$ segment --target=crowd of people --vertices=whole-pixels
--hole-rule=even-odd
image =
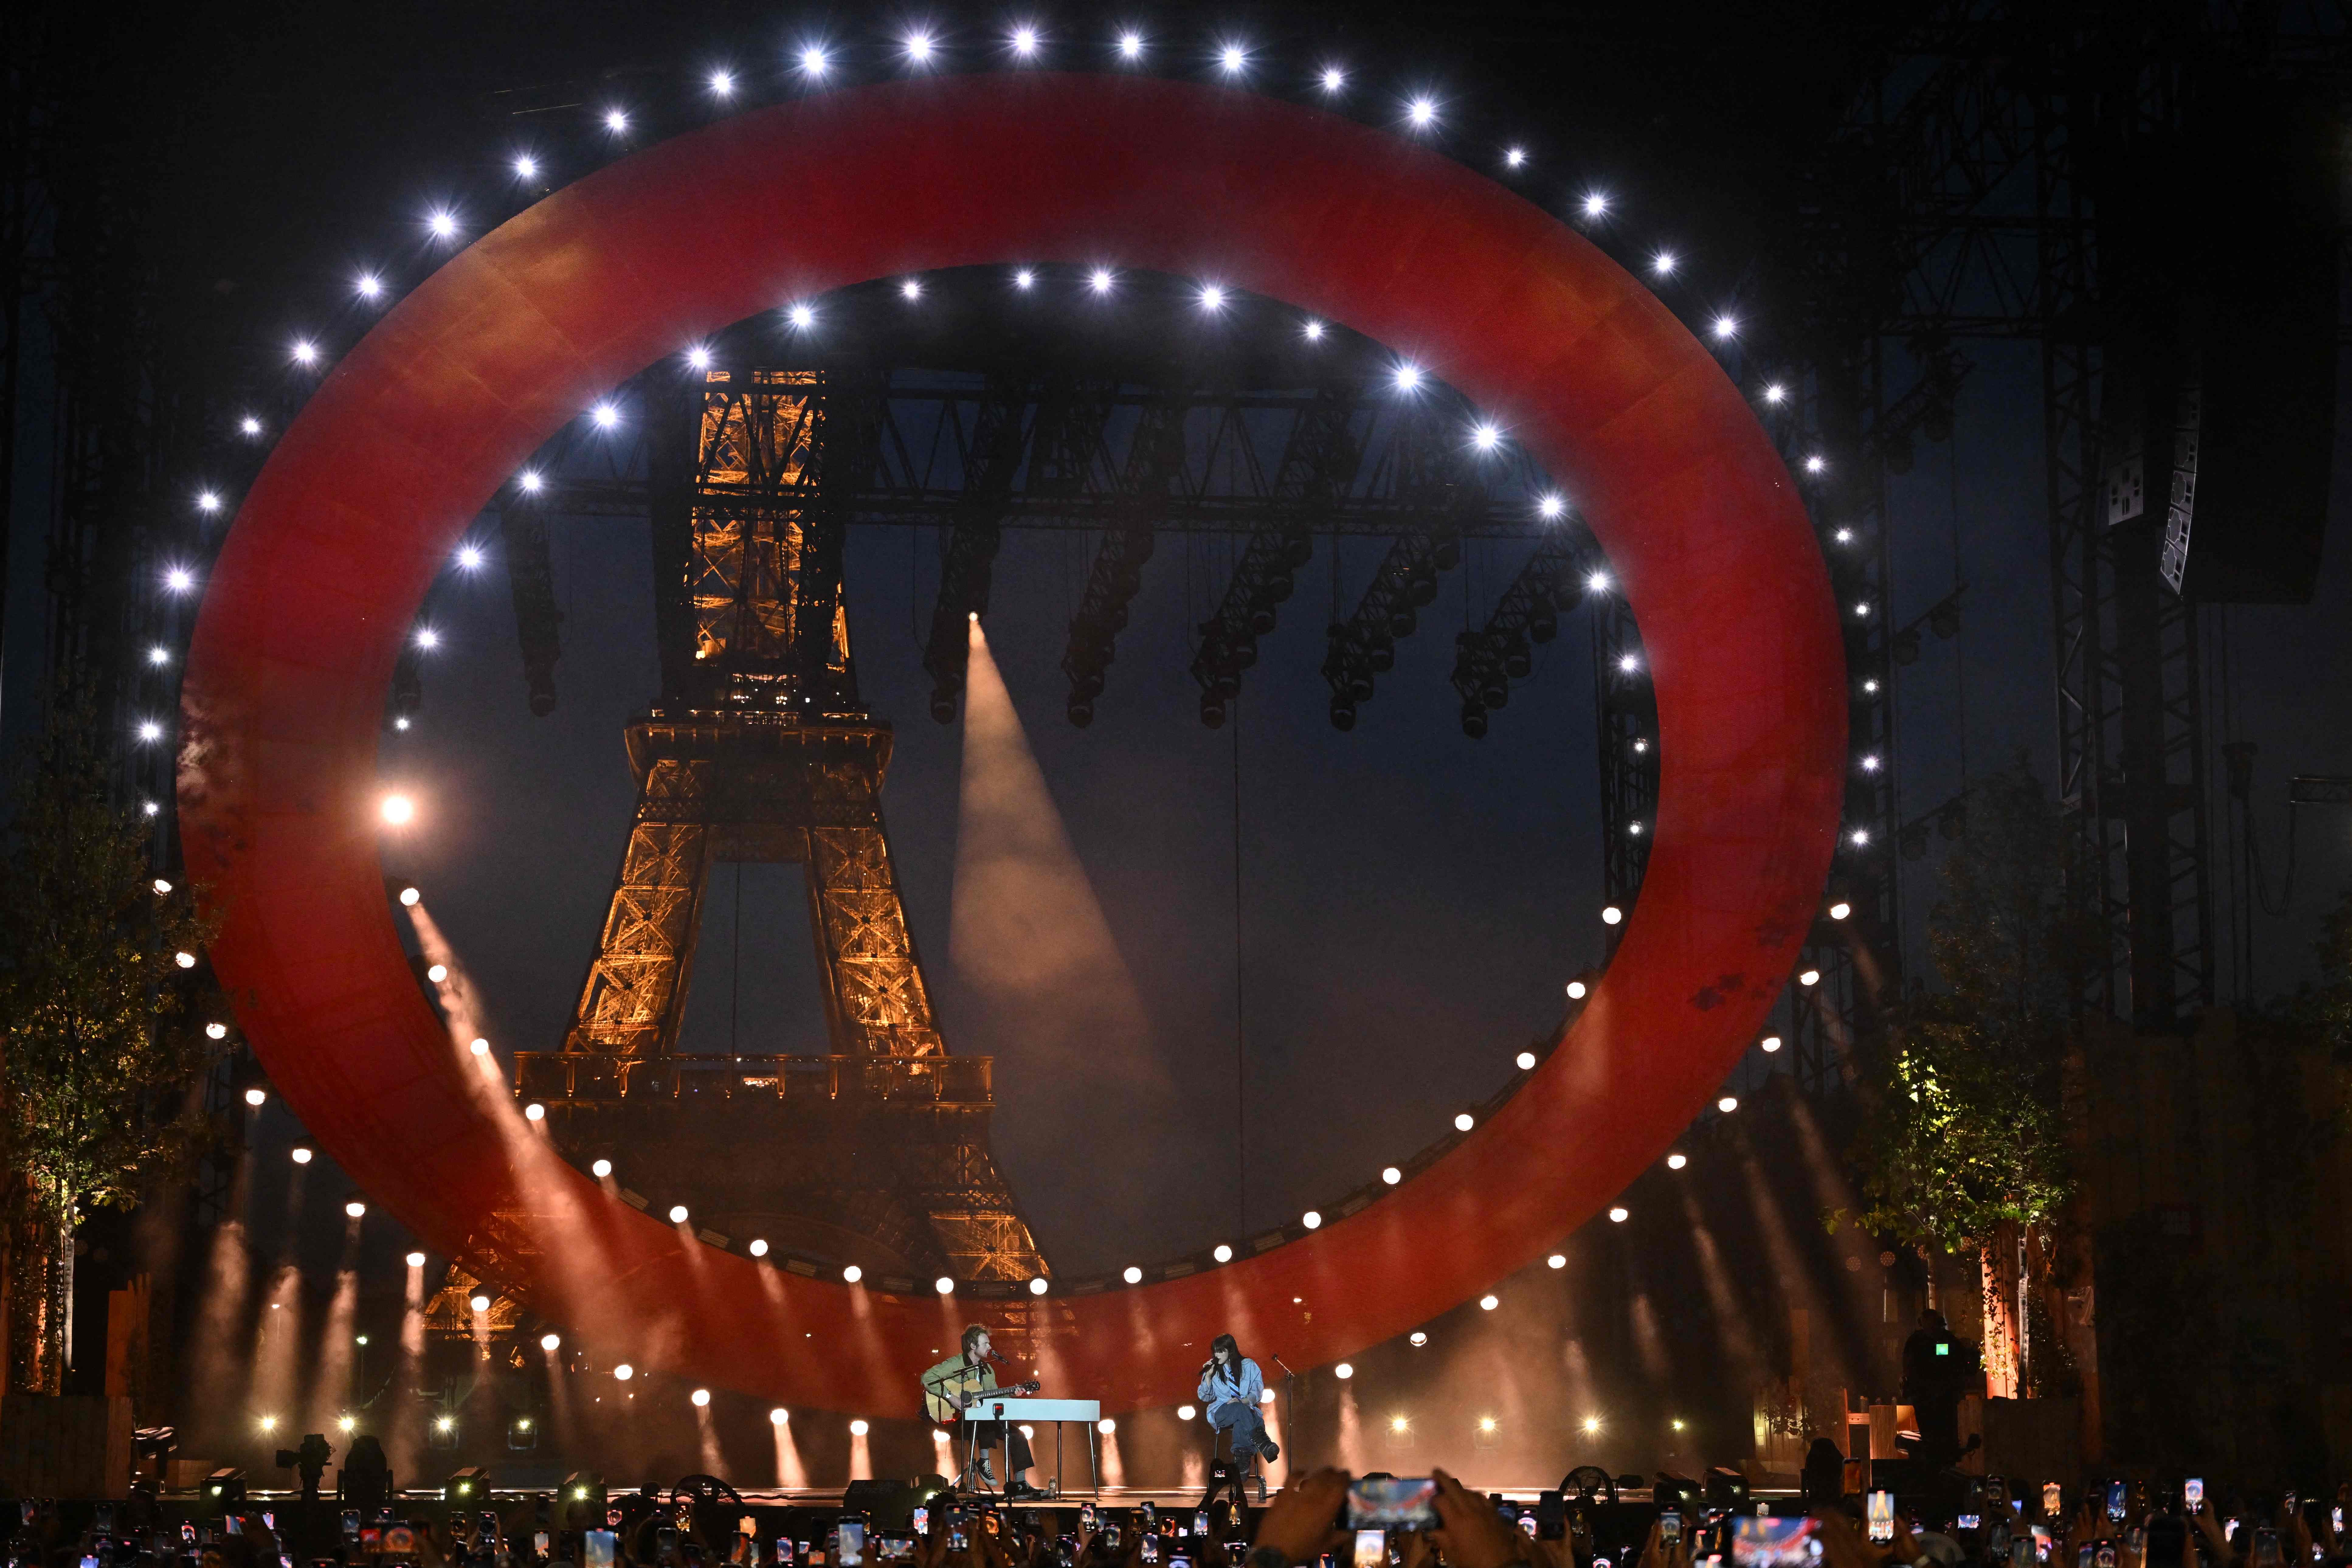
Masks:
[[[54,1505],[26,1505],[8,1549],[8,1568],[2289,1568],[2290,1564],[2352,1565],[2342,1497],[2204,1497],[2202,1483],[2093,1483],[2067,1500],[2034,1487],[1943,1474],[1937,1500],[1808,1490],[1759,1501],[1662,1473],[1646,1499],[1553,1491],[1536,1503],[1472,1491],[1441,1470],[1432,1477],[1433,1516],[1421,1528],[1388,1528],[1370,1539],[1349,1528],[1350,1476],[1324,1468],[1296,1481],[1255,1510],[1224,1498],[1181,1510],[1069,1504],[1033,1507],[941,1493],[896,1520],[800,1505],[754,1519],[729,1509],[659,1505],[649,1493],[625,1500],[602,1531],[550,1530],[546,1500],[506,1498],[489,1513],[452,1510],[442,1522],[420,1519],[356,1533],[289,1514],[301,1505],[233,1507],[209,1523],[163,1524],[153,1499],[92,1506],[86,1523]]]

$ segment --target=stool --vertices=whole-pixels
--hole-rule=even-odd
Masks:
[[[1260,1455],[1254,1450],[1244,1467],[1231,1458],[1231,1431],[1210,1423],[1213,1439],[1210,1458],[1208,1486],[1198,1507],[1205,1509],[1223,1490],[1230,1490],[1236,1508],[1249,1506],[1243,1489],[1244,1480],[1254,1480],[1259,1505],[1265,1504],[1267,1495]]]

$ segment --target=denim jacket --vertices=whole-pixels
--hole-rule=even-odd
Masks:
[[[1204,1402],[1207,1415],[1212,1418],[1221,1405],[1238,1402],[1253,1407],[1259,1404],[1264,1386],[1260,1369],[1253,1360],[1243,1356],[1239,1363],[1239,1376],[1237,1384],[1232,1368],[1213,1365],[1202,1375],[1196,1396]]]

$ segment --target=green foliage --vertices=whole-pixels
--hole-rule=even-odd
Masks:
[[[2029,1226],[2044,1220],[2069,1194],[2054,1065],[1963,1016],[1945,1004],[1909,1022],[1891,1047],[1877,1107],[1864,1134],[1864,1226],[1920,1247],[1947,1251],[1969,1251],[2002,1221]]]
[[[178,1168],[197,1152],[205,1124],[190,1088],[215,1054],[197,1028],[178,1021],[188,980],[174,955],[195,952],[209,933],[185,889],[156,893],[146,823],[111,799],[99,727],[87,702],[60,700],[36,756],[20,779],[7,855],[0,863],[0,1128],[8,1171],[23,1179],[30,1203],[61,1218],[78,1203],[130,1206],[142,1188]]]
[[[1857,1219],[1866,1227],[1920,1247],[1969,1251],[2003,1222],[2030,1226],[2048,1219],[2072,1191],[2061,1114],[2063,1062],[2072,1040],[2073,981],[2103,936],[2070,911],[2064,897],[2065,840],[2058,813],[2022,764],[1979,783],[1969,797],[1967,831],[1943,866],[1946,893],[1929,913],[1929,947],[1947,990],[1911,998],[1869,1079],[1872,1106],[1855,1151],[1865,1206]]]

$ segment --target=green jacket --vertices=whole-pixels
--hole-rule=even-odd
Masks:
[[[965,1395],[997,1387],[997,1376],[992,1363],[983,1362],[976,1369],[969,1365],[961,1351],[929,1368],[921,1379],[927,1411],[933,1420],[958,1419]]]

